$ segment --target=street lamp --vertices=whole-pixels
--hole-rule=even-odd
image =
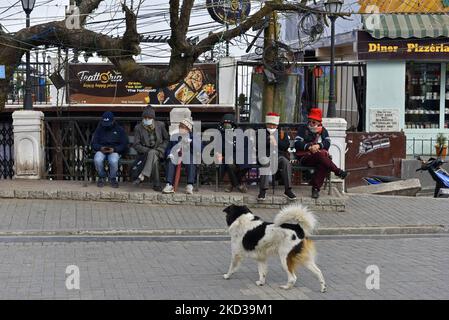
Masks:
[[[332,118],[336,117],[336,109],[335,102],[336,104],[335,89],[335,81],[334,77],[335,61],[335,22],[338,17],[338,15],[341,11],[343,5],[343,1],[339,0],[328,0],[324,5],[325,9],[328,14],[329,18],[331,21],[331,61],[330,70],[329,93],[329,101],[327,113],[327,117]]]
[[[26,85],[25,89],[24,108],[26,110],[32,110],[33,106],[32,107],[31,88],[31,81],[30,58],[30,50],[27,50],[26,55]],[[35,2],[37,0],[21,0],[23,9],[26,14],[26,27],[29,28],[30,26],[30,14],[34,8]]]

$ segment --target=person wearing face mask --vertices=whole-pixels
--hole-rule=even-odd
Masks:
[[[153,183],[153,189],[156,191],[161,191],[159,167],[159,163],[165,158],[165,150],[169,141],[169,136],[163,122],[157,121],[155,119],[155,109],[150,105],[145,107],[142,113],[142,122],[137,125],[134,130],[134,141],[133,148],[141,155],[146,153],[146,162],[140,175],[133,183],[136,185],[140,184],[146,178]]]
[[[308,115],[308,122],[307,126],[299,126],[295,140],[296,154],[301,165],[315,167],[316,169],[313,175],[310,183],[312,186],[312,198],[318,198],[320,190],[324,182],[325,178],[331,171],[335,173],[335,175],[343,179],[349,174],[336,166],[330,158],[328,152],[331,142],[328,132],[322,125],[322,111],[318,108],[311,108]]]
[[[104,165],[104,161],[107,160],[109,165],[109,180],[112,187],[117,188],[119,187],[117,176],[119,157],[128,150],[128,137],[123,128],[114,121],[114,116],[112,112],[108,111],[102,114],[102,119],[94,132],[91,144],[92,148],[95,152],[94,161],[95,167],[99,177],[97,183],[97,187],[104,187],[106,176]]]
[[[167,163],[166,181],[168,182],[162,191],[165,194],[175,193],[174,187],[176,171],[178,165],[186,167],[187,179],[186,194],[193,194],[193,187],[196,175],[196,164],[194,164],[194,153],[201,155],[202,144],[200,135],[194,138],[200,140],[193,143],[194,137],[192,132],[193,128],[193,120],[186,118],[179,123],[179,133],[177,132],[178,137],[171,137],[166,151]],[[183,157],[183,152],[188,152],[190,157],[189,162],[187,163],[182,163]]]
[[[244,146],[240,146],[238,151],[244,155],[243,163],[237,163],[236,138],[233,131],[236,129],[234,114],[225,114],[219,128],[222,138],[222,152],[217,152],[216,156],[219,162],[222,163],[222,174],[227,174],[230,180],[230,185],[225,188],[225,192],[231,192],[235,189],[242,193],[247,193],[247,188],[246,184],[242,182],[243,178],[249,170],[247,150],[248,150],[248,142],[246,137],[244,140]],[[226,149],[232,150],[232,158],[226,160]],[[226,136],[227,131],[231,130],[233,136]]]
[[[262,156],[268,156],[270,148],[275,152],[278,158],[278,169],[281,173],[283,182],[285,189],[284,196],[289,200],[295,200],[296,196],[292,191],[292,186],[291,182],[292,174],[292,168],[289,159],[289,154],[288,150],[290,146],[289,136],[283,131],[278,130],[280,115],[276,113],[271,112],[266,115],[266,135],[265,133],[266,141],[266,154]],[[258,200],[263,202],[266,198],[266,190],[268,189],[270,176],[266,175],[260,175],[260,184]],[[257,154],[259,151],[259,147],[257,144]],[[255,140],[259,143],[259,139]]]

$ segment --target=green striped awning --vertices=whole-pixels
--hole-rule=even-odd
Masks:
[[[378,15],[372,15],[364,18],[364,29],[370,33],[373,37],[378,39],[383,38],[421,38],[430,37],[434,38],[441,37],[449,37],[449,16],[445,14],[382,14]]]

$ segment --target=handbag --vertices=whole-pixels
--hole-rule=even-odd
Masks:
[[[137,179],[143,170],[144,167],[148,156],[148,153],[142,153],[144,154],[139,154],[136,159],[133,163],[130,169],[129,175],[133,181]]]

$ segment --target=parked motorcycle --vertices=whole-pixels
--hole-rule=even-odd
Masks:
[[[434,198],[449,198],[449,173],[441,167],[446,162],[438,158],[430,158],[426,161],[421,158],[422,157],[417,157],[417,160],[421,161],[421,168],[417,169],[416,172],[421,171],[428,171],[431,176],[436,183],[434,194]]]

